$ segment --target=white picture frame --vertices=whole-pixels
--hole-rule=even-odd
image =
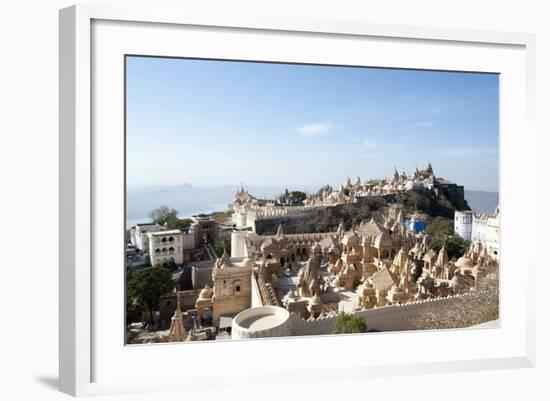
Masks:
[[[266,373],[300,372],[298,380],[328,380],[343,374],[356,377],[421,373],[534,366],[535,360],[534,270],[534,245],[509,228],[521,223],[534,233],[535,209],[529,207],[521,189],[534,187],[535,155],[535,135],[532,125],[534,78],[534,36],[530,34],[368,24],[355,21],[326,21],[248,16],[235,18],[216,14],[201,15],[156,8],[115,8],[104,6],[79,5],[60,10],[60,390],[73,395],[86,395],[167,390],[199,389],[204,384],[220,388],[232,386],[237,376],[245,374],[251,380],[268,383]],[[123,123],[120,80],[123,76],[120,54],[145,54],[206,57],[284,61],[332,62],[346,64],[428,69],[475,70],[500,73],[504,77],[501,89],[501,205],[502,210],[501,327],[497,329],[394,333],[371,336],[368,345],[362,336],[277,339],[227,343],[125,347],[119,307],[123,294],[123,268],[116,272],[117,261],[109,271],[100,262],[111,256],[121,258],[122,228],[103,249],[102,227],[121,220],[120,188],[123,134],[119,129]],[[302,350],[311,362],[308,366],[288,368],[282,363],[253,365],[259,354],[267,358],[286,348]],[[320,342],[333,349],[362,349],[333,367],[324,367],[312,351]],[[220,353],[234,362],[230,373],[204,375],[207,364],[200,362],[204,352]],[[404,345],[412,339],[438,345],[450,340],[458,348],[437,356],[406,350]],[[130,368],[141,360],[164,362],[167,368],[147,373],[148,380],[141,380]],[[187,358],[194,368],[184,380],[174,380],[172,359]],[[196,35],[199,46],[178,51],[177,35]],[[395,349],[396,355],[385,356],[374,351],[397,338],[400,345]],[[314,44],[312,52],[304,55],[303,46],[322,40],[328,54],[314,51],[321,46]],[[372,51],[370,56],[361,52],[353,53],[354,46],[364,46]],[[467,352],[459,344],[480,342]],[[517,193],[509,190],[508,182],[516,182]],[[109,202],[104,196],[113,189],[113,197]],[[259,37],[270,49],[257,45]],[[511,273],[511,265],[519,266],[521,270]],[[362,57],[378,57],[367,63]],[[103,95],[112,90],[111,101]],[[224,38],[223,50],[216,43]],[[338,48],[330,43],[339,40]],[[110,313],[106,307],[114,304]],[[460,64],[457,55],[463,54]],[[523,249],[523,256],[515,247]]]

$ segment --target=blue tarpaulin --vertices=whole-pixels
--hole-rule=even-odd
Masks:
[[[424,221],[420,220],[412,219],[414,220],[404,220],[404,225],[405,229],[414,231],[416,233],[424,232],[426,223]]]

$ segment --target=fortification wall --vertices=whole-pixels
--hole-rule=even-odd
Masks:
[[[430,312],[436,313],[441,312],[452,306],[460,299],[468,294],[418,301],[402,305],[398,305],[388,306],[354,312],[354,314],[362,317],[366,320],[368,330],[389,331],[398,331],[416,329],[420,329],[416,323],[413,327],[412,323],[423,314]],[[301,318],[292,312],[291,319],[292,335],[314,335],[331,334],[334,329],[337,315],[334,315],[313,320],[306,320]]]
[[[309,208],[303,207],[303,209],[297,210],[288,210],[285,208],[256,212],[255,216],[255,221],[270,220],[281,218],[299,218],[307,216],[317,209],[319,209],[318,207],[314,208],[313,207]]]

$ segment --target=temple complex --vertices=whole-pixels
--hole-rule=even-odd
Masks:
[[[195,305],[198,317],[209,313],[213,315],[212,323],[216,328],[224,318],[235,323],[234,317],[247,310],[236,329],[239,333],[238,338],[251,338],[268,336],[270,332],[268,321],[272,320],[273,327],[285,327],[275,332],[299,335],[288,328],[294,319],[302,319],[306,324],[323,321],[340,312],[356,313],[393,307],[440,299],[449,299],[475,291],[477,283],[486,275],[488,267],[497,265],[498,261],[491,253],[489,244],[478,240],[471,243],[464,255],[457,260],[450,258],[445,246],[436,251],[430,247],[430,238],[424,233],[416,233],[403,223],[403,211],[396,207],[388,207],[382,221],[371,218],[355,227],[345,228],[342,223],[334,233],[285,234],[281,225],[275,235],[260,236],[252,232],[245,239],[246,256],[230,257],[226,252],[216,262],[212,272],[213,288],[206,286],[200,293]],[[276,308],[287,311],[291,323],[279,320],[285,315]],[[250,332],[255,327],[263,327],[261,333]],[[253,322],[254,316],[262,320],[262,324]],[[275,309],[260,309],[270,307]]]
[[[279,224],[273,235],[259,235],[250,221],[260,216],[300,213],[309,208],[322,208],[329,204],[351,202],[360,197],[417,189],[438,190],[451,184],[435,178],[431,163],[425,170],[416,170],[409,176],[396,170],[390,178],[378,181],[346,180],[339,190],[310,196],[303,206],[282,206],[273,201],[255,198],[241,187],[233,199],[233,228],[230,253],[227,248],[206,272],[209,276],[203,287],[176,293],[177,303],[169,332],[170,341],[189,341],[201,338],[202,333],[224,333],[232,328],[235,339],[286,335],[329,334],[337,313],[344,312],[364,317],[372,330],[407,330],[407,321],[425,308],[445,308],[461,297],[475,292],[481,280],[499,266],[499,209],[494,216],[486,217],[486,231],[459,228],[458,233],[470,232],[468,248],[461,257],[450,257],[445,244],[436,246],[424,230],[425,215],[417,211],[412,212],[399,203],[390,203],[380,208],[369,218],[346,225],[343,220],[334,231],[285,234],[285,225]],[[152,229],[148,236],[150,247],[157,247],[158,239],[173,236],[175,245],[180,243],[175,233]],[[457,212],[455,226],[462,221],[463,212]],[[183,321],[188,333],[182,332]],[[213,337],[205,334],[204,339]]]

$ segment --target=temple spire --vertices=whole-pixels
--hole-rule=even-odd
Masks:
[[[180,342],[184,341],[185,337],[185,332],[183,324],[183,315],[181,311],[179,291],[179,285],[176,291],[176,309],[172,318],[171,319],[171,323],[169,335],[169,342]]]
[[[215,267],[218,268],[222,268],[226,266],[230,266],[230,264],[231,264],[229,255],[228,255],[226,247],[224,247],[223,253],[221,257],[215,262]]]
[[[345,228],[343,220],[341,220],[337,230],[337,235],[340,236],[344,234],[345,230]]]
[[[276,236],[278,238],[282,238],[284,235],[282,224],[279,224],[277,229]]]

